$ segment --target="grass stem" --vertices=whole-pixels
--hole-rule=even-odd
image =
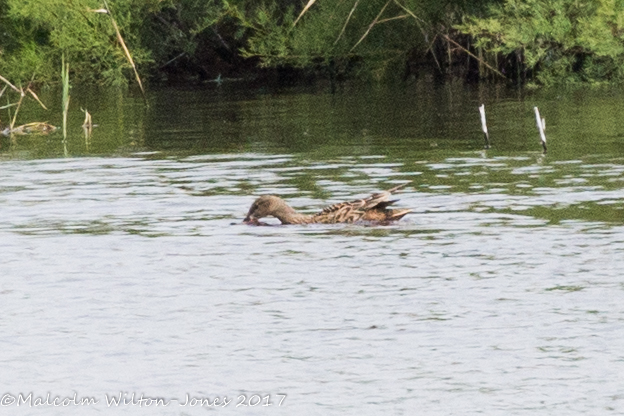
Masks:
[[[70,99],[69,92],[69,64],[65,62],[65,58],[63,53],[62,58],[62,89],[63,87],[62,96],[63,120],[63,140],[66,141],[67,137],[67,118],[69,106]]]

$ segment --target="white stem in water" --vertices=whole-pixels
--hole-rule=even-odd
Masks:
[[[485,111],[485,107],[483,103],[479,108],[481,119],[482,129],[485,137],[486,147],[487,148],[491,147],[490,146],[489,135],[487,127]]]
[[[546,152],[546,145],[545,124],[545,119],[541,118],[539,112],[538,107],[534,107],[535,114],[536,118],[536,123],[540,134],[542,145],[544,149],[544,152]]]
[[[481,117],[482,129],[485,134],[487,134],[488,133],[487,128],[486,120],[485,107],[483,103],[479,108],[480,113]]]

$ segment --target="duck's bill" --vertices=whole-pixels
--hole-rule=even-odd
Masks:
[[[251,225],[256,226],[269,226],[270,224],[263,222],[262,222],[257,218],[248,216],[243,220],[243,224]]]

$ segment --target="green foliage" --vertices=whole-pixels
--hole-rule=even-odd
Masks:
[[[71,63],[74,76],[77,81],[112,84],[124,84],[129,66],[119,45],[108,14],[93,12],[102,6],[98,0],[4,0],[5,19],[11,22],[12,35],[10,40],[4,42],[3,58],[0,64],[0,71],[15,80],[23,80],[31,77],[35,73],[40,81],[50,81],[60,66],[61,54],[65,54],[67,61]],[[140,20],[136,18],[158,5],[158,0],[143,0],[139,1],[125,0],[111,1],[109,3],[124,36],[125,41],[129,44],[136,62],[140,65],[150,60],[150,53],[139,46],[135,33],[135,26]]]
[[[446,33],[466,9],[480,10],[488,0],[443,2],[436,0],[337,0],[335,1],[317,1],[293,27],[293,14],[278,14],[272,9],[256,14],[255,23],[258,27],[252,34],[244,51],[245,56],[258,56],[265,66],[290,65],[305,67],[320,64],[339,72],[358,62],[365,73],[378,79],[390,74],[403,73],[407,55],[414,49],[426,53],[440,33]]]
[[[624,0],[597,0],[589,2],[583,2],[576,0],[506,0],[503,4],[492,7],[484,18],[470,17],[458,28],[465,33],[472,35],[477,41],[476,46],[481,47],[493,54],[517,54],[522,57],[523,70],[535,73],[537,81],[543,84],[583,82],[597,82],[607,80],[624,80]]]
[[[181,55],[192,57],[199,53],[199,46],[202,41],[202,35],[214,27],[224,17],[223,2],[215,0],[170,0],[161,4],[158,10],[151,14],[140,30],[143,45],[151,52],[155,62],[161,65]]]
[[[295,62],[289,61],[292,49],[292,37],[294,17],[293,8],[289,6],[285,11],[274,5],[261,5],[249,13],[242,12],[237,6],[228,4],[228,14],[238,20],[239,24],[245,29],[249,38],[246,48],[242,52],[243,57],[261,57],[261,66],[273,66]],[[239,36],[244,35],[240,31]]]
[[[137,66],[143,76],[169,73],[194,74],[206,79],[253,69],[252,65],[275,67],[323,68],[333,75],[349,72],[380,79],[392,74],[403,74],[407,59],[432,59],[442,67],[454,65],[451,55],[467,57],[465,48],[476,48],[475,54],[482,54],[492,67],[516,65],[517,72],[506,66],[507,73],[523,73],[541,83],[624,81],[624,0],[448,0],[318,0],[298,19],[308,0],[108,0],[109,6]],[[103,7],[103,0],[0,0],[0,73],[19,84],[27,82],[34,75],[39,82],[57,82],[62,54],[71,66],[72,82],[126,85],[134,77],[108,15],[96,12]],[[466,34],[476,41],[468,45]]]
[[[255,28],[244,52],[245,56],[259,56],[264,66],[292,65],[302,67],[318,64],[345,66],[357,56],[365,56],[375,68],[383,67],[387,61],[396,60],[406,51],[422,39],[415,20],[407,15],[395,4],[384,7],[386,0],[358,1],[354,0],[328,2],[316,2],[294,26],[294,12],[291,8],[285,13],[272,9],[259,9],[254,17],[254,22],[248,26]],[[355,48],[355,46],[379,14],[383,7],[384,12],[362,42]],[[391,17],[400,17],[394,20],[382,22]]]

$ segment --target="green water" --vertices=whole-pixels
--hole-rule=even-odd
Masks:
[[[481,194],[501,191],[511,197],[522,196],[542,201],[548,192],[558,192],[560,201],[543,205],[531,203],[525,206],[471,207],[476,210],[522,211],[526,214],[554,221],[577,219],[622,222],[622,200],[597,196],[578,202],[573,194],[566,202],[566,193],[618,191],[622,186],[622,163],[624,159],[624,94],[617,90],[601,89],[526,91],[496,86],[466,86],[456,83],[438,86],[422,81],[416,84],[387,87],[366,87],[348,86],[331,95],[324,86],[278,90],[247,89],[242,86],[157,88],[150,90],[147,107],[139,95],[129,91],[73,88],[68,140],[64,143],[60,131],[47,135],[1,137],[1,157],[5,159],[36,159],[95,156],[100,157],[139,156],[148,159],[179,158],[196,155],[241,154],[290,155],[293,167],[315,166],[309,174],[295,175],[287,181],[300,192],[315,198],[327,198],[330,194],[319,181],[365,182],[372,173],[350,169],[352,164],[334,166],[342,158],[383,158],[385,164],[395,165],[396,174],[405,179],[415,179],[418,190],[441,193]],[[45,112],[32,99],[21,111],[18,122],[45,121],[60,126],[61,115],[58,91],[43,91],[40,97],[51,109]],[[548,153],[543,155],[533,111],[538,105],[547,125]],[[477,107],[485,103],[492,148],[485,151]],[[88,138],[81,126],[83,119],[82,107],[89,110],[96,126]],[[241,183],[234,191],[253,192],[251,184]]]

